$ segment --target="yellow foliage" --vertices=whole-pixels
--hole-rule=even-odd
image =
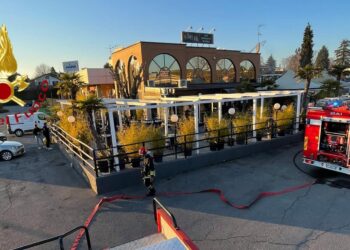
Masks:
[[[292,104],[288,105],[287,104],[287,108],[283,111],[279,111],[278,113],[277,120],[277,126],[281,128],[281,129],[285,129],[292,125],[293,123],[293,119],[295,116],[295,112],[294,105]]]
[[[84,115],[80,114],[76,115],[76,119],[75,122],[71,123],[68,121],[68,117],[72,115],[72,110],[68,109],[63,109],[65,110],[62,110],[63,115],[59,118],[59,126],[70,135],[75,138],[89,145],[93,139],[93,138],[92,134],[88,125],[88,122]],[[77,142],[74,143],[78,144]]]
[[[142,109],[137,109],[136,112],[136,119],[139,121],[144,119],[144,110]]]
[[[163,129],[160,127],[156,127],[152,125],[148,127],[150,139],[152,142],[151,141],[153,152],[154,150],[154,155],[162,155],[164,150],[165,142],[165,140],[163,134]]]
[[[229,123],[230,122],[226,119],[222,118],[220,122],[218,118],[216,115],[214,115],[206,118],[205,121],[206,127],[208,131],[208,137],[212,139],[209,140],[215,140],[218,136],[220,132],[220,136],[220,137],[227,136],[229,133],[228,127]],[[219,129],[221,131],[219,132],[218,131]]]
[[[194,117],[190,116],[192,117],[185,118],[180,120],[178,124],[177,131],[177,132],[179,136],[177,140],[180,144],[181,144],[185,143],[185,134],[186,136],[186,142],[190,142],[191,143],[186,143],[186,148],[189,149],[193,148],[192,147],[192,141],[193,141],[195,136],[194,134],[195,132]]]
[[[133,153],[129,155],[131,158],[135,158],[139,157],[138,152],[138,151],[142,146],[142,142],[148,141],[151,140],[152,132],[150,131],[150,127],[143,124],[132,123],[130,126],[122,130],[119,130],[117,134],[118,140],[123,147],[126,153]],[[149,142],[145,146],[149,148],[148,146]]]
[[[248,113],[240,113],[236,115],[236,116],[233,120],[234,131],[236,134],[243,133],[247,132],[248,128],[248,124],[249,126],[252,122],[252,116]]]
[[[256,130],[258,131],[266,128],[267,120],[268,120],[270,116],[269,113],[269,109],[268,111],[267,107],[263,107],[263,111],[261,116],[260,107],[257,108],[256,123]]]

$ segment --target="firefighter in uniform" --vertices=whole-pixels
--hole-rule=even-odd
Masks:
[[[143,155],[143,166],[141,172],[142,177],[143,179],[144,185],[148,188],[148,192],[147,196],[154,196],[156,193],[156,191],[154,187],[155,173],[155,169],[153,161],[153,157],[151,152],[146,150],[143,146],[139,151],[140,154]]]

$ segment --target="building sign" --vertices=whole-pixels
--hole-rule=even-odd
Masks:
[[[79,70],[79,66],[78,61],[69,61],[67,62],[63,62],[63,71],[66,73],[71,73],[78,72]]]
[[[182,42],[187,43],[197,43],[208,44],[212,44],[214,43],[214,39],[213,34],[206,33],[188,32],[182,32]]]

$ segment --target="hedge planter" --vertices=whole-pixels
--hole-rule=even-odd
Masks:
[[[217,144],[214,142],[210,142],[209,145],[210,151],[216,151],[217,149]]]
[[[285,130],[278,130],[278,134],[277,132],[278,136],[285,136]]]
[[[187,156],[185,157],[190,156],[192,155],[192,148],[186,148],[185,146],[184,151],[184,156]]]
[[[228,138],[227,144],[229,145],[227,146],[234,146],[234,141],[235,143],[234,138]]]
[[[97,161],[97,165],[100,172],[103,173],[108,173],[109,171],[109,160],[107,159],[103,160],[101,160]]]
[[[140,166],[141,159],[139,158],[132,158],[131,160],[131,164],[133,168],[139,168]]]
[[[258,133],[257,132],[256,139],[258,141],[262,141],[262,134]]]
[[[158,154],[154,154],[154,161],[158,163],[159,163],[163,161],[163,154],[157,155]]]
[[[224,149],[224,141],[219,141],[217,144],[217,149],[220,150]]]
[[[246,140],[245,136],[238,136],[236,139],[236,143],[239,145],[241,145],[246,144]]]

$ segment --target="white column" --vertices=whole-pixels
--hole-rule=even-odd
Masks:
[[[164,121],[165,133],[165,137],[168,137],[168,125],[169,111],[168,107],[164,107]]]
[[[212,101],[211,106],[211,113],[213,113],[214,109],[214,103]]]
[[[257,100],[255,97],[253,100],[253,114],[252,121],[253,125],[252,130],[253,128],[253,136],[255,139],[256,135],[256,124],[257,120],[256,118],[257,104]]]
[[[295,132],[298,132],[299,130],[300,115],[301,103],[301,93],[298,93],[297,98],[296,116],[296,121]]]
[[[194,115],[195,131],[196,134],[195,135],[196,142],[197,154],[199,154],[199,133],[198,135],[199,131],[199,105],[198,103],[194,103]]]
[[[261,107],[260,105],[260,117],[263,117],[264,103],[264,97],[261,97],[260,101],[261,99],[260,103]]]
[[[222,117],[222,103],[220,100],[218,103],[218,115],[219,123],[221,121]]]
[[[119,125],[119,129],[122,129],[123,126],[122,121],[122,112],[119,110],[117,111],[118,115]]]
[[[200,123],[201,119],[201,107],[199,103],[198,105],[198,120]]]
[[[117,144],[118,145],[117,141],[116,132],[113,116],[113,111],[109,110],[108,112],[109,118],[110,131],[111,135],[112,145],[113,149],[112,150],[114,156],[118,154]],[[119,164],[119,162],[119,161],[118,157],[114,157],[114,160],[115,164]],[[119,165],[116,167],[116,171],[119,172],[120,170],[120,169]]]

